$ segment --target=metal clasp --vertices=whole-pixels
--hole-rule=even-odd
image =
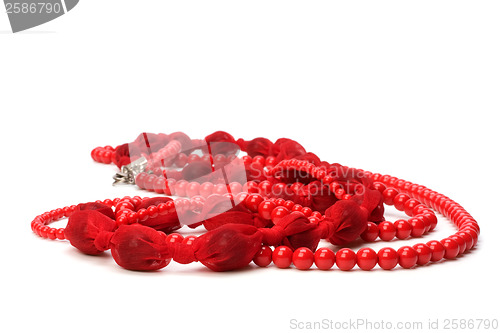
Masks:
[[[135,184],[135,178],[139,173],[144,172],[148,163],[147,159],[144,156],[135,160],[129,164],[121,167],[121,171],[117,173],[113,176],[114,181],[113,185],[131,184]]]

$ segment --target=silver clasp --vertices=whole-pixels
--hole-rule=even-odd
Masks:
[[[135,184],[135,178],[139,173],[144,172],[148,163],[147,159],[144,156],[135,160],[129,164],[121,167],[121,171],[117,173],[113,176],[114,181],[113,185],[130,184]]]

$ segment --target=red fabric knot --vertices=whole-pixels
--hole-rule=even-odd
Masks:
[[[214,271],[225,271],[239,269],[248,265],[262,246],[262,235],[256,227],[242,224],[225,224],[216,229],[209,231],[195,240],[192,246],[197,260],[207,267]]]
[[[280,226],[274,226],[271,228],[261,228],[259,229],[263,236],[263,242],[264,244],[272,246],[276,246],[280,244],[285,236],[284,229]]]
[[[246,151],[249,156],[252,157],[259,155],[266,157],[270,155],[270,150],[273,143],[269,140],[265,138],[260,137],[249,141],[246,141],[242,139],[238,139],[236,143],[240,146],[241,150]]]
[[[121,225],[115,232],[110,241],[111,254],[118,265],[126,269],[132,270],[145,271],[157,270],[167,266],[171,259],[170,252],[166,243],[166,235],[162,232],[157,231],[154,229],[137,223],[129,225]]]
[[[167,247],[170,255],[174,261],[179,263],[182,264],[188,264],[194,261],[196,261],[196,259],[192,245],[188,245],[183,243],[171,243],[167,242]]]
[[[333,244],[338,245],[342,245],[348,243],[357,239],[366,228],[368,220],[366,210],[361,208],[354,200],[342,200],[337,202],[325,212],[325,222],[333,223],[333,229],[333,233],[329,234],[328,240]],[[328,230],[331,232],[332,228]]]
[[[107,233],[112,232],[116,227],[116,221],[110,218],[97,210],[77,210],[70,215],[65,231],[65,235],[72,245],[84,253],[94,255],[101,253],[108,249],[106,240],[107,236]],[[98,238],[98,244],[94,243]]]

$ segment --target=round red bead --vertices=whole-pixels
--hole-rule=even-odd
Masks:
[[[398,253],[393,248],[387,247],[379,250],[377,255],[378,257],[378,263],[381,268],[385,270],[391,270],[397,265],[399,257]]]
[[[432,251],[431,261],[435,262],[439,261],[444,257],[445,253],[445,249],[441,242],[434,240],[426,243]]]
[[[379,231],[378,227],[375,223],[371,222],[369,222],[367,223],[367,227],[365,230],[360,236],[364,241],[368,242],[372,242],[376,240],[379,235]]]
[[[262,202],[261,202],[258,207],[258,211],[260,216],[265,219],[268,220],[270,220],[272,211],[276,208],[276,204],[274,202],[267,200]]]
[[[394,225],[396,229],[396,237],[401,240],[405,239],[409,237],[412,231],[412,227],[410,223],[408,221],[404,220],[399,220],[394,223]]]
[[[404,206],[405,204],[410,198],[407,194],[401,193],[394,197],[394,207],[400,211],[404,211]]]
[[[336,263],[340,270],[347,271],[352,269],[356,264],[357,257],[355,252],[348,248],[344,248],[339,250],[336,254]]]
[[[301,247],[294,251],[292,259],[294,265],[297,269],[301,270],[305,270],[309,269],[312,265],[314,261],[314,255],[312,251],[308,248],[304,247]]]
[[[253,260],[256,265],[260,267],[265,267],[269,265],[271,263],[272,259],[273,252],[269,246],[262,246],[260,251],[256,254]]]
[[[417,251],[413,248],[409,246],[404,246],[397,250],[399,257],[399,265],[404,268],[411,268],[416,265],[416,264],[418,260],[418,255]]]
[[[293,251],[288,247],[286,246],[279,246],[273,251],[272,258],[273,263],[279,268],[286,268],[290,266],[292,262]]]
[[[454,240],[458,243],[459,247],[459,254],[461,254],[465,252],[466,248],[466,243],[464,239],[460,236],[456,234],[449,237],[449,238]]]
[[[456,258],[457,255],[459,255],[460,247],[458,243],[458,242],[453,239],[449,238],[446,238],[441,241],[442,244],[445,249],[445,251],[444,258],[448,259],[452,259]]]
[[[370,270],[374,268],[377,263],[378,259],[377,253],[372,249],[370,248],[361,248],[357,253],[357,265],[363,270]]]
[[[408,220],[412,228],[411,235],[413,237],[419,237],[423,235],[425,230],[425,225],[422,219],[422,218],[417,217],[413,217]]]
[[[325,248],[318,248],[314,254],[314,258],[315,264],[318,268],[322,270],[327,270],[334,266],[335,260],[335,254],[331,249]]]
[[[413,245],[413,248],[417,251],[418,255],[417,265],[421,266],[426,264],[431,260],[433,252],[429,246],[425,244],[421,243]]]
[[[383,221],[385,222],[381,222],[378,226],[379,232],[379,237],[381,240],[388,241],[393,240],[396,235],[396,228],[393,223],[392,223],[388,221]]]

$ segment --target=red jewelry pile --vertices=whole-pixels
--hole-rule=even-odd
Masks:
[[[198,261],[215,272],[243,268],[252,262],[264,268],[272,262],[279,268],[295,267],[304,270],[316,265],[319,269],[328,270],[336,264],[340,270],[351,270],[357,265],[361,270],[371,270],[377,265],[388,271],[399,265],[404,268],[455,258],[476,245],[479,233],[479,225],[461,206],[447,197],[420,185],[392,177],[321,161],[315,154],[308,152],[297,142],[289,139],[279,139],[275,143],[261,137],[250,141],[236,140],[228,133],[216,132],[201,140],[193,140],[183,133],[178,132],[168,135],[143,133],[134,142],[113,148],[109,146],[94,149],[91,155],[96,162],[113,163],[129,173],[122,178],[148,191],[181,197],[176,199],[162,196],[153,198],[128,197],[104,200],[57,209],[37,216],[31,224],[32,230],[43,238],[67,240],[83,253],[94,255],[109,250],[117,263],[124,268],[134,270],[155,270],[163,268],[172,260],[184,264]],[[367,246],[355,252],[345,246],[335,253],[329,248],[317,248],[321,239],[338,246],[344,246],[360,238],[366,242],[419,237],[435,228],[438,220],[433,209],[446,216],[459,228],[458,232],[440,241],[435,240],[395,249],[386,246],[377,252]],[[410,217],[392,222],[384,220],[384,205],[392,205]],[[207,232],[199,237],[191,236],[186,237],[174,232],[183,225],[195,228],[203,225]],[[48,224],[65,217],[69,218],[67,228],[52,229]],[[147,161],[138,169],[136,163],[142,158]],[[238,157],[239,150],[246,152],[246,156]]]

